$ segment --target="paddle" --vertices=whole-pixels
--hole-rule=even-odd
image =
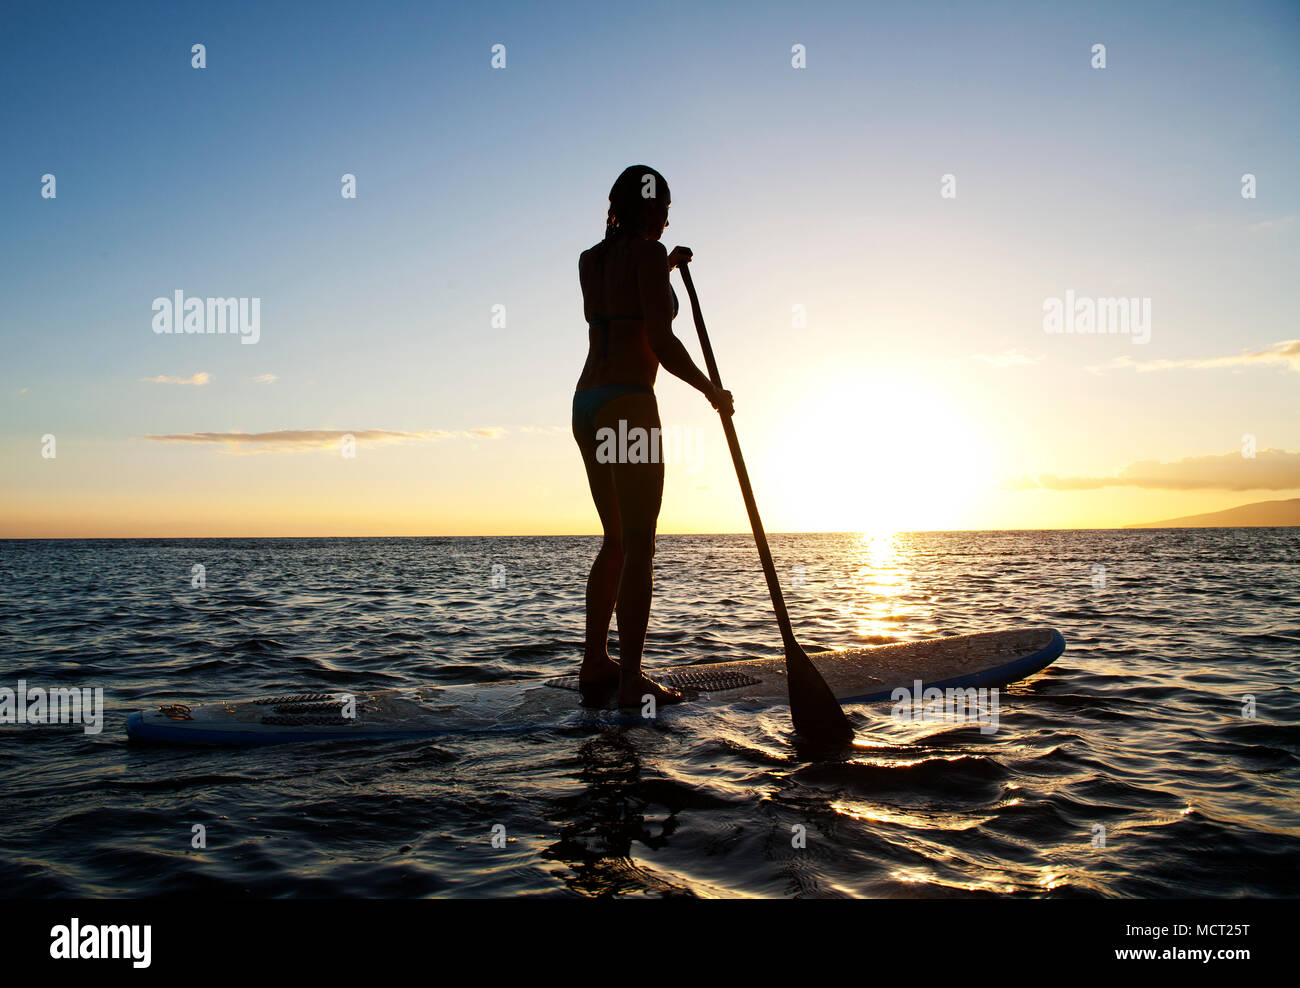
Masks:
[[[784,644],[789,695],[793,722],[798,733],[815,742],[846,743],[853,739],[853,731],[842,709],[822,677],[795,638],[731,417],[720,410],[720,416],[738,478]],[[686,264],[680,264],[679,269],[690,299],[695,323],[709,374],[714,386],[721,389],[722,384],[691,275]]]

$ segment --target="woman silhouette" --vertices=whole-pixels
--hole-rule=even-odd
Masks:
[[[573,399],[573,432],[583,457],[591,492],[602,525],[603,541],[587,581],[585,651],[579,677],[585,702],[605,698],[616,689],[620,706],[640,705],[648,693],[659,703],[680,703],[682,695],[647,678],[640,670],[651,599],[654,544],[664,478],[663,462],[634,462],[605,437],[620,435],[621,422],[627,434],[661,428],[653,388],[659,365],[703,393],[714,407],[732,414],[731,392],[715,388],[671,330],[678,305],[668,277],[672,267],[690,262],[692,251],[678,245],[669,254],[659,240],[668,224],[670,193],[663,175],[645,165],[633,165],[623,171],[610,190],[605,239],[580,255],[579,274],[588,328],[589,350]],[[620,661],[608,654],[609,624],[617,609]]]

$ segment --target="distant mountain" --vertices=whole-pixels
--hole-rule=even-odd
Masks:
[[[1300,526],[1300,498],[1257,502],[1215,512],[1171,519],[1162,521],[1123,526],[1130,529],[1147,528],[1212,527],[1253,527]]]

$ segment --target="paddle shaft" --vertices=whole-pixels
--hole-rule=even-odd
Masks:
[[[793,632],[785,602],[745,465],[732,418],[727,414],[719,413],[737,475],[785,648],[788,652],[792,647],[799,648]],[[691,302],[695,324],[709,375],[715,387],[722,389],[722,382],[700,308],[695,288],[687,265],[682,264],[679,269]]]
[[[853,739],[853,731],[835,696],[795,638],[782,592],[731,417],[720,409],[720,416],[736,471],[783,641],[792,719],[798,732],[813,740],[843,744]],[[679,269],[690,299],[694,319],[710,378],[716,388],[723,387],[691,275],[685,263]]]

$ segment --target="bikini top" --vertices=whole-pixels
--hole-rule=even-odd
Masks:
[[[607,357],[609,330],[610,324],[615,321],[624,320],[640,320],[644,317],[640,315],[621,315],[605,316],[597,315],[588,321],[590,326],[600,326],[602,331],[602,358]],[[670,284],[673,300],[673,318],[677,316],[679,309],[678,299]]]

